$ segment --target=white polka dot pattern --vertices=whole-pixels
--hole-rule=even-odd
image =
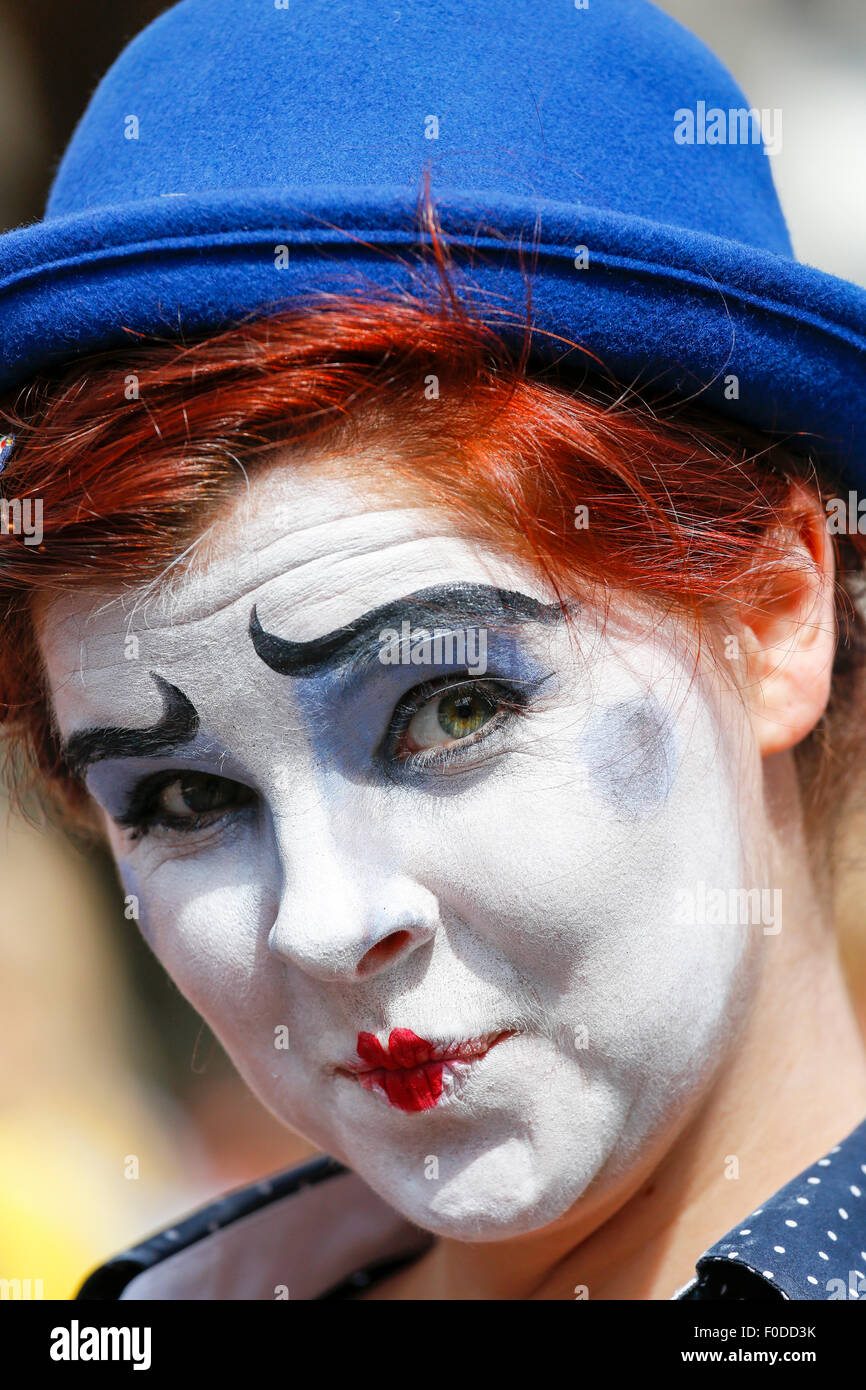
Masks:
[[[866,1184],[862,1183],[866,1168],[866,1120],[842,1142],[792,1180],[697,1260],[697,1278],[676,1297],[688,1299],[728,1298],[859,1299],[866,1301],[866,1240]]]

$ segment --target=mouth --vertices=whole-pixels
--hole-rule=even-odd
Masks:
[[[385,1046],[370,1032],[358,1033],[356,1057],[336,1068],[338,1074],[349,1076],[366,1090],[384,1100],[393,1107],[409,1113],[431,1109],[461,1089],[473,1068],[498,1043],[513,1035],[512,1029],[455,1041],[432,1043],[407,1029],[393,1029]]]

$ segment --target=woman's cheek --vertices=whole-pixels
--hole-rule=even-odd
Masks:
[[[612,702],[577,733],[565,725],[502,763],[502,771],[437,804],[434,818],[404,813],[414,861],[424,864],[425,881],[438,895],[444,911],[525,979],[548,1009],[551,1029],[583,1029],[610,1060],[622,1052],[639,1070],[665,1061],[666,1074],[688,1064],[689,1053],[713,1050],[744,961],[755,950],[755,929],[681,921],[681,900],[702,883],[737,889],[758,872],[743,862],[743,829],[735,789],[717,759],[717,735],[705,711],[684,710],[690,740],[681,739],[659,702],[652,698]]]
[[[618,783],[609,802],[594,789],[586,766],[579,756],[579,736],[567,725],[547,730],[495,764],[488,775],[474,782],[454,776],[453,786],[436,797],[407,789],[395,808],[394,825],[409,863],[438,898],[445,918],[463,924],[489,952],[527,975],[539,990],[559,997],[575,978],[582,978],[589,960],[614,956],[639,922],[645,935],[647,909],[662,891],[669,857],[670,824],[660,830],[658,815],[638,821],[622,813],[622,786]],[[639,795],[648,796],[645,781]]]
[[[255,1014],[266,1001],[268,964],[267,933],[274,911],[266,890],[251,871],[255,858],[254,850],[221,852],[212,846],[207,852],[171,856],[149,848],[140,854],[140,863],[118,860],[118,869],[125,888],[134,883],[140,907],[139,928],[165,970],[193,1006],[220,1035],[229,1020],[241,1021],[249,1011]]]

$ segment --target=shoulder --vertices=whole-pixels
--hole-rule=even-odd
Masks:
[[[387,1272],[424,1250],[432,1238],[397,1214],[354,1173],[333,1158],[323,1156],[231,1192],[189,1214],[181,1220],[112,1257],[90,1274],[75,1296],[79,1300],[239,1300],[312,1299],[337,1296],[344,1285],[360,1287],[378,1271]]]

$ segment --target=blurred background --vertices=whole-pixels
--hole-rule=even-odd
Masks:
[[[0,1276],[42,1279],[45,1298],[69,1298],[93,1265],[225,1190],[298,1161],[310,1152],[308,1144],[278,1124],[245,1089],[211,1033],[181,997],[123,913],[122,900],[108,856],[74,849],[57,831],[8,814],[0,800],[0,1013],[4,1027],[4,1064],[0,1078]],[[706,41],[728,66],[754,105],[783,111],[783,147],[771,164],[799,258],[866,286],[866,9],[862,0],[663,0],[662,7]],[[158,0],[0,0],[0,230],[40,218],[53,171],[96,83],[124,44],[168,6]],[[852,871],[839,897],[840,935],[853,992],[866,1030],[866,877],[859,866],[866,824],[851,830]]]

